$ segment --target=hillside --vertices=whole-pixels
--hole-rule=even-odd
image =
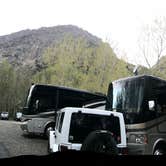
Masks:
[[[95,45],[101,42],[101,40],[84,30],[75,26],[69,25],[61,25],[63,26],[48,27],[44,27],[39,29],[33,30],[25,30],[8,35],[4,36],[0,36],[0,61],[4,60],[2,59],[7,59],[7,61],[15,67],[27,67],[32,70],[37,70],[42,67],[41,61],[41,57],[43,53],[43,52],[47,47],[51,47],[53,44],[58,43],[65,37],[63,36],[69,35],[75,38],[82,38],[86,39],[89,43]]]
[[[0,91],[1,95],[0,106],[0,111],[8,111],[12,114],[24,105],[27,92],[32,82],[35,83],[51,84],[72,87],[87,90],[94,92],[107,93],[108,84],[112,81],[120,78],[133,75],[132,73],[134,66],[127,63],[123,60],[118,59],[113,50],[108,43],[105,43],[97,37],[78,27],[70,25],[66,25],[60,26],[46,28],[42,28],[34,30],[25,30],[4,36],[0,36]],[[144,68],[139,68],[140,74],[145,73],[146,69]]]

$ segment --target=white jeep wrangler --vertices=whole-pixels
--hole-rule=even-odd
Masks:
[[[127,146],[126,143],[126,134],[124,121],[123,114],[121,113],[96,109],[67,107],[57,112],[55,128],[55,131],[50,131],[49,135],[48,144],[48,151],[53,152],[69,150],[80,150],[85,151],[102,152],[110,154],[122,154],[126,153]]]

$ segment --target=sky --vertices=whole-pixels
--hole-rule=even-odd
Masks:
[[[129,62],[137,63],[143,63],[143,61],[139,59],[138,50],[138,45],[137,41],[144,24],[149,24],[157,17],[166,16],[166,4],[165,0],[0,0],[0,36],[6,35],[15,32],[26,29],[36,29],[42,27],[49,27],[59,25],[65,25],[70,24],[75,25],[86,30],[92,34],[100,38],[104,41],[107,41],[111,43],[117,43],[117,45],[119,56],[125,55]]]

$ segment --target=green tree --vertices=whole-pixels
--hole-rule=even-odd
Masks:
[[[109,82],[121,77],[124,77],[130,75],[126,68],[126,63],[123,61],[118,59],[111,48],[108,43],[104,43],[102,42],[97,45],[93,45],[86,40],[82,38],[78,38],[76,39],[72,37],[67,36],[62,42],[57,44],[53,47],[47,49],[43,56],[43,62],[45,65],[45,69],[34,76],[34,82],[47,83],[56,84],[60,85],[67,86],[94,91],[102,92],[106,93],[108,86]]]
[[[11,115],[12,117],[17,110],[18,112],[19,107],[24,105],[23,104],[25,99],[26,91],[27,87],[29,87],[29,83],[28,79],[27,74],[23,74],[23,71],[17,71],[13,68],[11,64],[10,64],[6,61],[2,61],[0,64],[0,92],[1,96],[0,105],[0,112],[4,111],[8,111],[11,118]]]

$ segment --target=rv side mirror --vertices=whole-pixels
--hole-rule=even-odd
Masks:
[[[155,101],[153,100],[149,101],[148,102],[149,110],[154,111],[155,109]]]
[[[39,100],[36,100],[35,105],[35,109],[38,110],[39,108]]]
[[[27,113],[28,111],[28,107],[23,107],[22,110],[23,113]]]

